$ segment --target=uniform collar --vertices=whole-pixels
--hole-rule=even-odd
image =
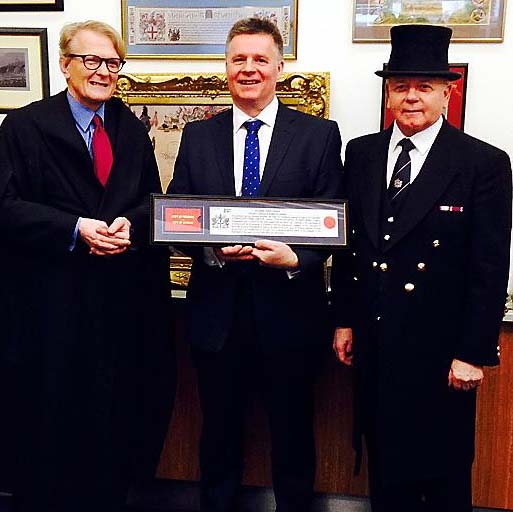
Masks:
[[[443,116],[440,116],[436,122],[424,130],[408,138],[412,141],[419,153],[423,155],[429,151],[435,140],[443,124]],[[396,122],[394,122],[393,129],[390,141],[390,146],[391,150],[395,149],[399,141],[406,137],[405,136],[398,127]]]

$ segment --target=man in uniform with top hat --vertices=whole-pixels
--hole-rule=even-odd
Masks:
[[[476,391],[483,379],[483,366],[498,364],[498,338],[507,288],[511,218],[511,169],[508,154],[449,125],[444,117],[454,80],[460,75],[450,71],[447,58],[451,29],[440,26],[404,25],[391,28],[392,51],[387,68],[375,73],[386,80],[387,104],[396,120],[388,130],[350,140],[346,152],[345,196],[349,199],[352,250],[334,258],[332,282],[336,326],[333,346],[339,360],[355,367],[356,380],[355,421],[355,448],[360,449],[362,435],[368,450],[370,493],[373,512],[392,511],[471,512],[471,471],[474,454]]]

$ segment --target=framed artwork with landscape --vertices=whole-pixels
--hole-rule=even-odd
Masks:
[[[0,113],[6,113],[12,109],[18,108],[32,102],[49,96],[49,80],[48,61],[47,32],[45,28],[0,28]]]
[[[117,85],[116,95],[124,101],[146,126],[154,147],[160,173],[163,190],[167,188],[171,177],[183,127],[188,122],[206,119],[231,106],[231,100],[225,74],[186,74],[168,75],[156,74],[140,75],[120,74]],[[277,96],[285,105],[317,116],[327,118],[329,114],[329,94],[330,90],[329,73],[299,73],[284,73],[277,84]]]
[[[280,29],[284,42],[284,56],[287,60],[296,58],[297,27],[297,0],[137,0],[121,0],[122,28],[122,35],[127,44],[127,56],[133,58],[207,58],[220,59],[224,58],[225,40],[230,28],[237,20],[248,17],[258,17],[272,20]]]
[[[503,42],[506,0],[354,0],[353,19],[353,42],[390,42],[389,32],[392,26],[402,24],[433,24],[449,26],[453,31],[452,42]]]

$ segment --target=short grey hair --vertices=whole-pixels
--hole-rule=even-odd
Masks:
[[[87,30],[100,34],[103,34],[111,40],[116,51],[120,58],[124,61],[126,54],[126,45],[119,33],[114,28],[108,24],[103,22],[92,20],[72,23],[67,24],[61,29],[59,43],[60,56],[63,57],[72,52],[71,51],[71,44],[73,39],[79,32]]]

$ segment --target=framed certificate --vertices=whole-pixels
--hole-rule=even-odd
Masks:
[[[238,198],[195,196],[152,195],[151,203],[152,211],[152,242],[170,244],[231,245],[242,244],[251,244],[260,239],[277,240],[293,246],[320,247],[342,247],[347,245],[347,202],[342,200],[310,200],[296,199]]]
[[[284,44],[284,59],[296,59],[297,23],[297,0],[121,0],[122,26],[123,39],[127,42],[127,56],[131,58],[224,59],[226,37],[232,25],[241,18],[256,17],[267,19],[275,23],[281,32]]]

